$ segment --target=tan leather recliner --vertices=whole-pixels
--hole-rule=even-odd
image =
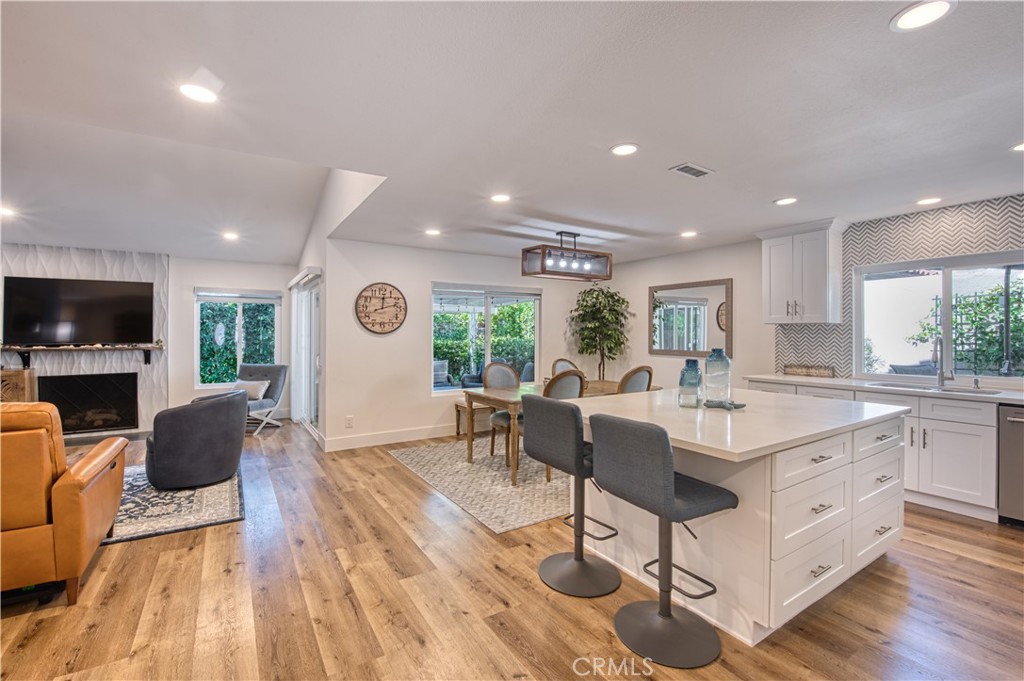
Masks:
[[[0,588],[6,590],[52,581],[65,580],[69,606],[76,603],[80,579],[104,536],[110,536],[122,495],[126,439],[119,437],[106,438],[71,467],[67,468],[60,417],[52,403],[0,403],[0,552]]]

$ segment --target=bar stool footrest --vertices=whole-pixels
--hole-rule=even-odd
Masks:
[[[608,534],[601,536],[596,535],[584,529],[582,531],[583,535],[588,537],[596,541],[605,541],[618,536],[619,532],[616,528],[600,521],[588,515],[584,515],[585,520],[588,520],[597,525],[610,531]],[[573,522],[574,514],[569,514],[562,519],[563,524],[571,528],[575,529]]]
[[[695,600],[706,598],[717,593],[717,588],[713,583],[677,564],[672,563],[673,568],[685,574],[695,580],[709,587],[709,590],[698,594],[691,593],[674,584],[670,585],[672,589],[686,597]],[[643,565],[643,571],[650,576],[659,580],[659,574],[651,570],[651,566],[655,565],[660,562],[657,558]]]

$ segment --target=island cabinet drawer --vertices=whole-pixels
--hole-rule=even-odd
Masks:
[[[852,472],[850,466],[844,466],[773,494],[772,505],[772,559],[779,559],[849,521],[852,513]]]
[[[778,384],[769,382],[755,381],[748,381],[748,389],[765,392],[785,394],[796,394],[796,386],[792,385]]]
[[[852,571],[857,572],[884,553],[902,537],[903,529],[904,499],[902,494],[897,494],[875,507],[854,518],[852,525]]]
[[[904,479],[903,460],[903,447],[898,447],[853,464],[853,512],[855,516],[885,499],[902,491]]]
[[[811,386],[802,386],[797,386],[796,394],[800,395],[831,399],[854,400],[854,390],[849,390]]]
[[[997,405],[993,403],[938,398],[922,397],[921,402],[921,417],[954,422],[987,426],[997,426]]]
[[[911,411],[907,416],[918,416],[920,409],[920,398],[894,394],[884,393],[868,392],[856,390],[856,401],[910,407]]]
[[[770,587],[770,627],[778,627],[832,590],[850,576],[851,544],[850,524],[845,524],[780,560],[773,560],[771,564]]]
[[[904,431],[904,419],[900,417],[855,431],[853,439],[854,446],[853,455],[853,461],[864,459],[884,451],[903,445]]]
[[[852,459],[852,434],[845,433],[773,454],[773,490],[778,491],[850,463]]]

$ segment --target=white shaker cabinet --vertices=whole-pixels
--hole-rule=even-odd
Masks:
[[[762,268],[763,322],[768,323],[838,323],[840,318],[841,233],[847,224],[830,219],[758,234],[762,239]]]
[[[918,444],[919,457],[918,468],[918,491],[985,507],[996,507],[997,457],[996,428],[992,427],[921,418],[917,420],[920,428]]]

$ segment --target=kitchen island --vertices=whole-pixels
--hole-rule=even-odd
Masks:
[[[674,528],[675,562],[715,582],[719,593],[702,601],[676,600],[752,646],[879,556],[903,535],[903,415],[910,410],[899,406],[735,390],[733,398],[748,405],[740,411],[677,408],[676,389],[573,400],[582,410],[588,440],[590,415],[601,413],[654,423],[666,429],[675,451],[675,470],[732,490],[740,499],[738,508],[688,522],[698,541],[681,526]],[[586,541],[589,549],[656,589],[656,580],[643,573],[641,566],[657,555],[657,520],[653,515],[607,493],[589,493],[586,513],[619,529],[619,536],[605,542]],[[677,573],[674,583],[693,590]]]

